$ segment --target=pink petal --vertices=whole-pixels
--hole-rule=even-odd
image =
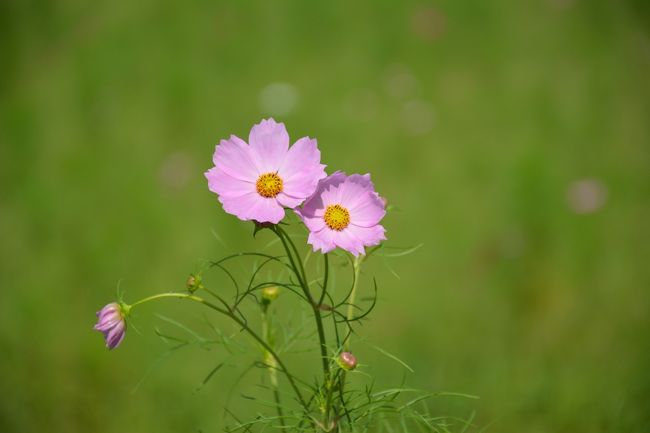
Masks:
[[[308,238],[308,243],[312,245],[315,251],[321,250],[324,253],[331,251],[337,247],[339,247],[351,253],[356,256],[360,254],[364,254],[363,242],[352,233],[346,229],[341,231],[332,230],[325,226],[322,230],[316,232],[312,231]]]
[[[289,145],[289,136],[283,123],[277,123],[272,119],[263,120],[252,128],[249,135],[249,142],[253,156],[253,159],[257,164],[261,172],[260,174],[274,172],[278,171],[288,151]]]
[[[320,151],[318,150],[316,140],[308,137],[303,137],[296,142],[289,150],[283,161],[278,173],[283,180],[284,184],[284,192],[288,195],[298,198],[306,198],[312,194],[316,189],[319,181],[327,176],[324,170],[325,165],[320,164]]]
[[[333,238],[337,246],[351,253],[356,257],[360,254],[365,254],[364,246],[364,242],[356,236],[349,229],[348,231],[349,225],[348,228],[336,233],[336,234]]]
[[[314,192],[318,186],[318,181],[322,179],[327,175],[324,170],[325,166],[320,164],[318,164],[315,168],[310,171],[306,171],[299,175],[294,176],[288,181],[284,181],[284,185],[283,189],[284,193],[293,197],[305,199],[314,193]]]
[[[120,310],[120,308],[118,304],[113,302],[108,304],[101,309],[97,314],[98,316],[102,316],[110,314],[118,313]]]
[[[330,205],[341,204],[340,195],[341,197],[340,189],[344,182],[337,183],[339,184],[334,183],[326,185],[322,188],[320,196],[320,200],[325,208]]]
[[[381,241],[386,240],[385,231],[384,227],[380,225],[376,225],[371,227],[360,227],[352,224],[345,229],[345,230],[358,239],[366,246],[371,246],[378,245]]]
[[[222,196],[235,197],[257,191],[255,185],[253,182],[239,180],[231,176],[215,167],[213,167],[204,174],[208,181],[209,190]]]
[[[217,145],[213,157],[214,166],[232,177],[240,180],[254,182],[261,174],[257,168],[248,145],[242,140],[236,136],[232,135],[229,140],[221,140],[219,145]]]
[[[322,215],[318,216],[308,216],[304,213],[302,209],[298,208],[299,209],[295,209],[296,214],[300,217],[303,222],[311,232],[320,231],[325,227],[325,222]]]
[[[349,206],[351,224],[363,227],[371,227],[379,223],[386,213],[385,208],[381,199],[377,194],[371,191],[367,191],[361,195],[361,197],[355,200],[356,204],[350,208]]]
[[[275,198],[267,198],[260,196],[257,191],[237,197],[229,197],[219,196],[219,200],[223,205],[225,211],[232,214],[245,221],[254,220],[262,223],[265,222],[276,224],[284,217],[285,213],[283,207],[277,202]]]
[[[314,253],[319,250],[325,253],[329,252],[336,248],[336,244],[334,243],[335,231],[334,231],[326,227],[321,230],[317,232],[310,232],[307,242],[313,246]]]
[[[287,208],[294,209],[298,207],[304,200],[304,198],[295,198],[290,196],[283,192],[282,192],[276,196],[277,201],[283,206]]]
[[[283,191],[288,195],[293,197],[305,199],[314,193],[320,180],[327,176],[324,169],[326,165],[317,164],[308,171],[306,170],[293,176],[288,180],[283,179]]]
[[[368,174],[364,175],[354,174],[347,178],[345,182],[343,182],[339,188],[338,200],[341,205],[349,209],[355,207],[360,199],[366,196],[366,192],[375,190]]]
[[[121,343],[125,336],[125,322],[119,322],[116,326],[109,330],[105,335],[105,342],[107,347],[112,350],[116,347]]]
[[[96,331],[104,332],[108,331],[116,326],[120,321],[120,319],[108,319],[103,321],[96,324],[93,329],[98,330]]]
[[[299,173],[305,169],[305,165],[318,165],[320,162],[320,152],[317,147],[317,140],[307,137],[303,137],[296,141],[288,151],[279,169],[279,175],[285,179],[289,179],[294,175]]]
[[[323,216],[325,209],[325,207],[331,203],[330,198],[336,194],[337,188],[345,179],[345,174],[339,171],[338,171],[333,174],[321,180],[320,179],[316,192],[306,200],[300,212],[306,217]]]

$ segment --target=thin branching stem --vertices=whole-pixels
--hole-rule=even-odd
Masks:
[[[286,233],[280,226],[276,226],[275,232],[280,239],[285,249],[288,256],[294,272],[301,285],[305,295],[312,307],[316,322],[320,345],[320,349],[325,383],[329,380],[330,374],[329,363],[327,351],[326,337],[319,304],[315,303],[308,286],[305,276],[305,272],[300,261],[298,253],[294,243]],[[300,269],[296,264],[296,260],[300,263]],[[296,255],[296,259],[293,258],[294,253]]]
[[[276,225],[273,230],[280,239],[289,259],[292,270],[298,279],[301,286],[308,292],[309,292],[307,280],[305,276],[305,271],[294,243],[281,226]],[[309,294],[309,298],[311,299],[311,294]],[[293,258],[295,253],[295,259]]]
[[[276,225],[274,231],[281,241],[284,247],[294,272],[298,280],[301,285],[305,295],[311,305],[314,315],[318,334],[324,380],[322,384],[329,386],[331,377],[329,360],[325,332],[320,308],[321,308],[320,302],[316,303],[312,295],[307,282],[306,274],[297,249],[295,245],[291,239],[281,226]],[[324,279],[322,299],[326,291],[326,287],[325,283],[327,282],[329,268],[326,255],[326,271]],[[329,407],[324,411],[329,414]],[[299,262],[299,266],[295,264]]]
[[[185,299],[200,303],[230,318],[236,323],[265,349],[275,360],[287,378],[298,400],[306,412],[310,411],[305,400],[295,382],[293,376],[288,369],[277,353],[265,342],[264,338],[261,337],[253,330],[241,319],[235,315],[233,311],[224,309],[200,297],[193,294],[169,292],[151,296],[136,302],[130,306],[131,308],[149,301],[165,298],[174,298]]]

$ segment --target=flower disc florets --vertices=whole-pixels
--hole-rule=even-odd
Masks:
[[[282,191],[283,187],[283,180],[279,177],[277,173],[268,173],[260,175],[256,182],[256,189],[259,195],[268,198],[272,198],[277,196]]]
[[[340,205],[338,204],[328,206],[324,214],[324,220],[328,227],[334,230],[339,231],[343,230],[349,225],[350,221],[350,214],[348,210]]]

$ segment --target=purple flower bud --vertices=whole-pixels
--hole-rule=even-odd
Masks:
[[[103,333],[107,348],[111,350],[117,347],[123,339],[126,331],[125,310],[122,305],[115,303],[110,303],[96,313],[98,319],[94,329]]]
[[[342,352],[339,356],[337,360],[338,365],[343,369],[350,371],[355,369],[357,365],[357,359],[352,353],[348,352]]]

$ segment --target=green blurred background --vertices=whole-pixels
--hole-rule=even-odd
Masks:
[[[373,319],[360,330],[365,338],[408,361],[416,371],[406,381],[423,389],[464,392],[481,396],[460,406],[431,402],[432,411],[458,410],[463,417],[476,410],[475,424],[499,432],[650,432],[650,35],[648,2],[603,0],[380,2],[284,2],[64,1],[4,0],[0,5],[0,368],[0,432],[137,432],[220,431],[228,379],[238,368],[196,390],[221,353],[191,348],[156,362],[167,347],[152,330],[165,325],[153,312],[198,324],[197,310],[172,303],[143,309],[121,348],[107,353],[99,334],[91,330],[97,309],[114,298],[118,283],[130,302],[151,293],[179,288],[203,260],[257,247],[271,238],[251,239],[251,227],[224,213],[203,178],[216,142],[232,133],[246,138],[251,125],[268,115],[285,122],[293,139],[308,135],[318,138],[324,160],[331,169],[371,173],[380,192],[397,208],[386,220],[391,246],[424,245],[415,254],[389,262],[399,280],[378,261],[365,274],[380,278],[380,301]],[[400,380],[400,366],[369,350],[362,361],[389,386]],[[236,411],[241,399],[236,393],[231,402]]]

